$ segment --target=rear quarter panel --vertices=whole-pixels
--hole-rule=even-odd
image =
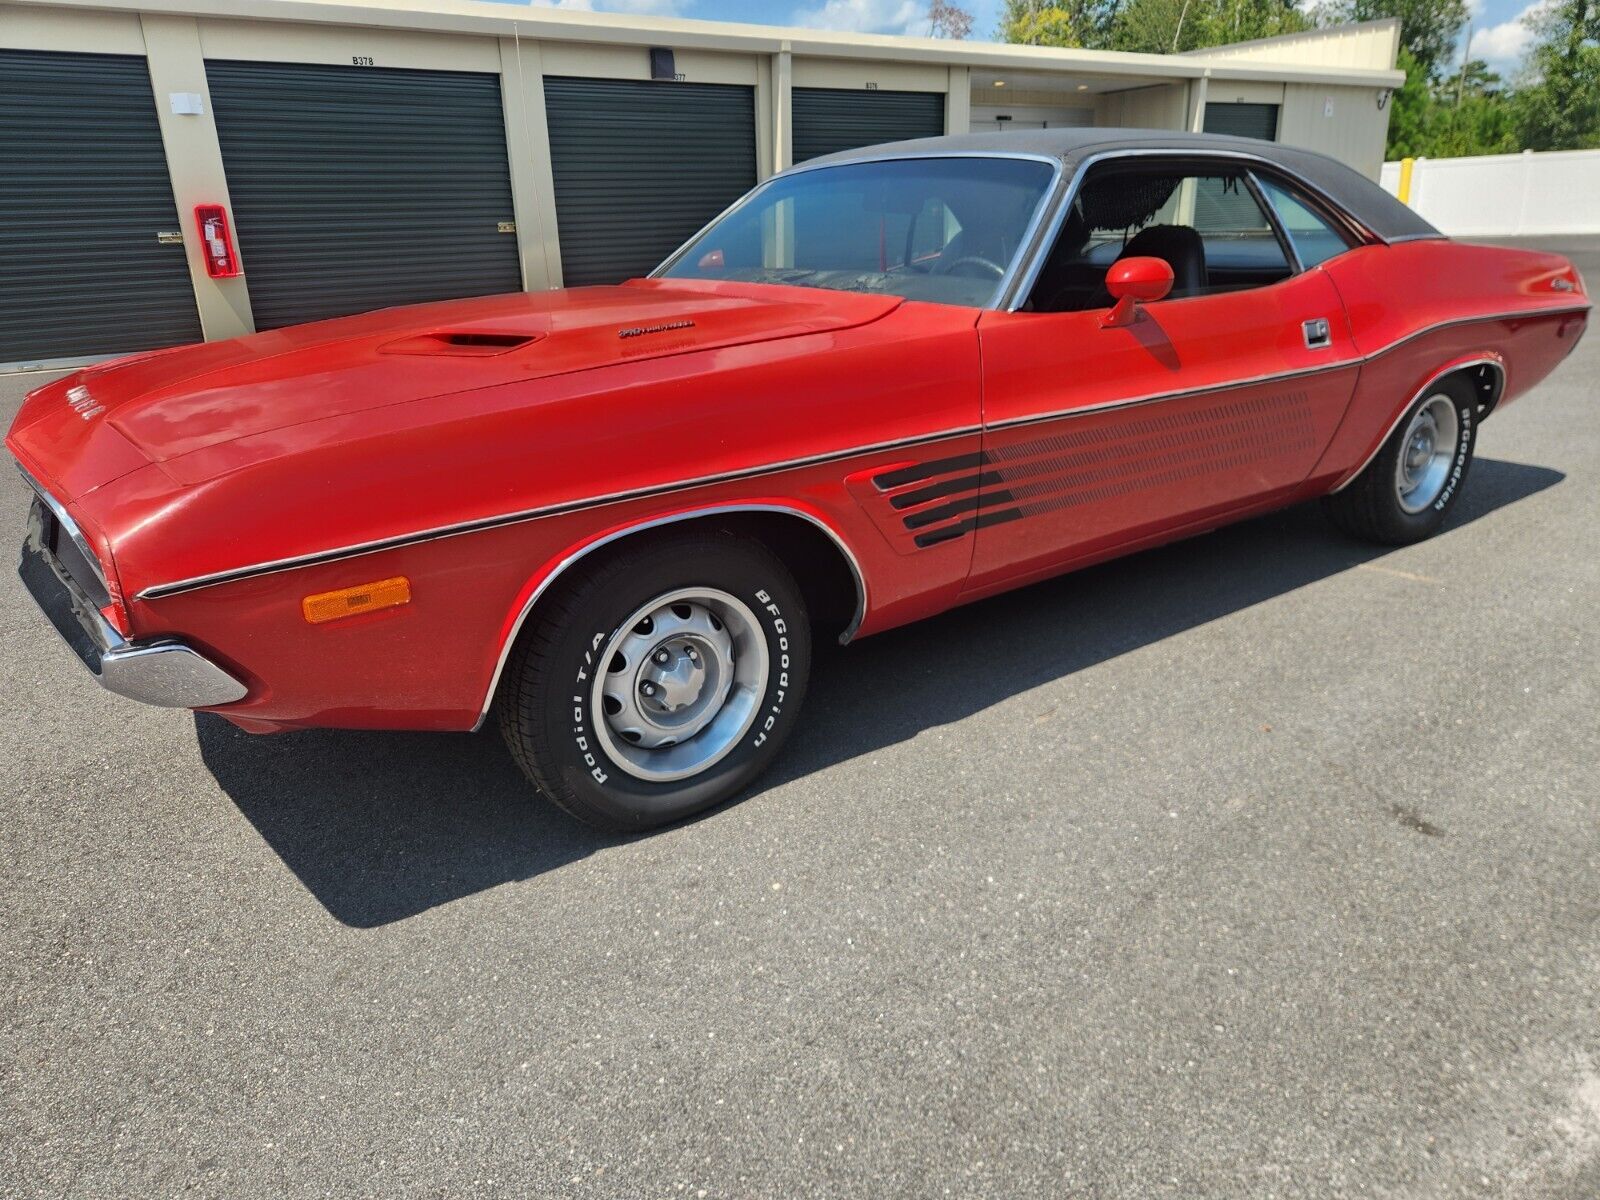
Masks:
[[[1350,409],[1317,468],[1313,482],[1336,487],[1366,463],[1422,387],[1455,364],[1485,359],[1502,367],[1506,383],[1497,408],[1513,401],[1541,381],[1573,350],[1585,327],[1589,302],[1576,271],[1564,257],[1541,252],[1432,239],[1356,249],[1323,264],[1345,305],[1356,350],[1365,358]]]

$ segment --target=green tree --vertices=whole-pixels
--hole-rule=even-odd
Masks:
[[[1109,31],[1120,0],[1006,0],[1001,15],[999,34],[1001,40],[1017,44],[1102,49],[1109,47]]]
[[[1480,60],[1472,60],[1454,75],[1431,81],[1408,49],[1401,49],[1397,66],[1407,71],[1407,82],[1392,95],[1387,156],[1391,159],[1410,157],[1451,157],[1510,152],[1520,149],[1514,113],[1499,76]]]
[[[1428,127],[1434,104],[1427,71],[1410,50],[1402,46],[1398,53],[1396,66],[1406,72],[1406,82],[1391,95],[1386,157],[1392,159],[1420,156],[1430,151]]]
[[[1293,0],[1210,0],[1206,4],[1191,8],[1190,20],[1196,25],[1197,46],[1208,46],[1271,37],[1300,32],[1313,27],[1316,22]]]
[[[1452,55],[1467,14],[1466,0],[1337,0],[1331,14],[1339,20],[1364,21],[1397,16],[1401,22],[1400,43],[1431,76],[1437,75]]]
[[[1524,148],[1547,150],[1590,148],[1600,146],[1600,0],[1565,0],[1528,19],[1539,38],[1530,55],[1530,81],[1514,98],[1515,123]]]
[[[1007,0],[1001,14],[1000,38],[1012,43],[1165,53],[1297,32],[1312,27],[1314,21],[1291,0],[1042,0]]]
[[[1509,152],[1519,149],[1512,111],[1506,100],[1499,75],[1480,59],[1466,62],[1455,75],[1444,78],[1435,86],[1428,154],[1441,158]]]
[[[1198,48],[1203,44],[1201,33],[1207,23],[1200,12],[1211,0],[1127,0],[1117,14],[1112,31],[1112,48],[1121,51],[1151,53],[1172,53]]]

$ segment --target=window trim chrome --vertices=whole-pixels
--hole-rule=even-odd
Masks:
[[[982,304],[948,306],[983,311],[1002,311],[1002,301],[1018,274],[1034,253],[1040,229],[1054,207],[1062,189],[1066,165],[1061,157],[1040,152],[964,150],[868,155],[798,164],[774,175],[740,197],[694,234],[645,278],[659,279],[685,256],[690,248],[714,226],[779,182],[797,175],[817,171],[879,163],[947,159],[975,159],[1031,161],[1050,166],[1052,173],[1005,271],[986,300]],[[925,303],[945,303],[940,301],[917,301]]]
[[[1291,267],[1291,278],[1304,273],[1306,269],[1300,254],[1280,213],[1253,168],[1245,168],[1244,175],[1248,187],[1267,218]]]
[[[1387,244],[1388,240],[1380,237],[1297,172],[1265,156],[1238,150],[1186,147],[1169,144],[1163,147],[1114,148],[1089,154],[1079,161],[1058,205],[1042,242],[1034,248],[1032,262],[1016,281],[1014,289],[1003,294],[999,303],[1001,311],[1016,312],[1029,296],[1089,170],[1105,161],[1156,157],[1181,159],[1188,162],[1214,160],[1245,164],[1247,175],[1255,166],[1264,167],[1269,175],[1275,172],[1293,181],[1315,199],[1318,204],[1335,213],[1354,231],[1358,232],[1365,244]]]

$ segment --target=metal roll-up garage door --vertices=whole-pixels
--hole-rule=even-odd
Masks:
[[[792,118],[793,161],[797,163],[826,154],[891,141],[943,135],[945,123],[945,96],[941,93],[838,89],[794,88]]]
[[[182,245],[158,243],[157,234],[182,230],[174,202],[151,86],[143,57],[2,50],[0,54],[0,363],[97,356],[168,346],[202,339],[195,299]]]
[[[1278,122],[1279,106],[1274,104],[1246,103],[1207,103],[1205,112],[1204,133],[1223,134],[1273,141],[1276,137]]]
[[[611,283],[647,273],[756,182],[754,91],[748,86],[545,77],[544,85],[563,279],[566,286]]]
[[[242,262],[257,329],[264,329],[395,305],[520,290],[522,285],[516,235],[499,229],[514,220],[499,78],[492,74],[210,60],[207,71]]]

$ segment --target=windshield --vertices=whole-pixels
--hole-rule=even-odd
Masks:
[[[966,157],[876,161],[819,168],[781,177],[756,191],[687,246],[658,276],[668,278],[763,282],[902,296],[909,299],[976,307],[989,303],[1018,252],[1055,173],[1048,163],[1026,159]]]

